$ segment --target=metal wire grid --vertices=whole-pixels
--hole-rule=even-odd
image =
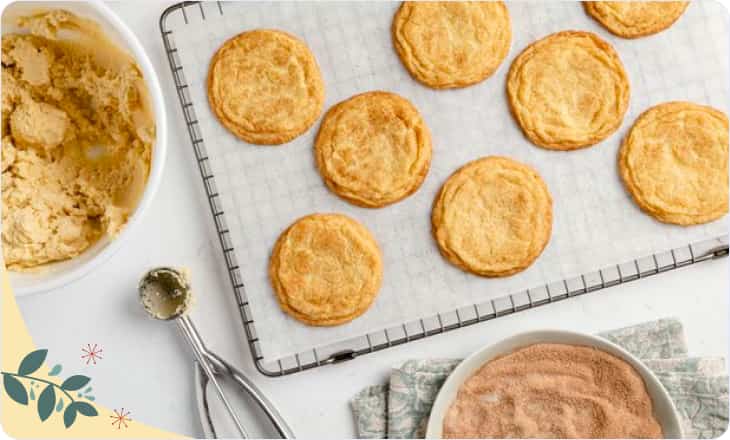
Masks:
[[[207,13],[224,14],[222,2],[205,3],[197,1],[184,1],[168,7],[161,15],[159,24],[163,42],[187,129],[192,145],[225,261],[227,270],[241,316],[246,337],[255,366],[262,374],[272,377],[288,375],[321,366],[351,360],[360,356],[518,312],[622,284],[708,260],[728,256],[728,235],[722,236],[599,270],[465,307],[408,322],[389,328],[268,362],[264,361],[239,266],[205,145],[174,41],[172,32],[166,25],[167,17],[179,11],[187,25],[189,14],[200,14],[204,21]]]

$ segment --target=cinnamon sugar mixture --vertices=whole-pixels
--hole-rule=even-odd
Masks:
[[[535,344],[495,359],[484,365],[461,386],[456,399],[448,410],[444,420],[443,438],[659,438],[663,436],[662,429],[653,415],[652,401],[638,372],[625,361],[595,348],[560,344]]]

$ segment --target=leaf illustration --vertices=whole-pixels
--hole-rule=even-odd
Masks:
[[[62,366],[59,364],[55,364],[49,372],[48,375],[50,376],[54,376],[59,375],[62,370]]]
[[[87,387],[84,391],[85,394],[87,394],[92,391],[92,387]]]
[[[85,396],[88,400],[93,401],[95,400],[95,397],[91,395],[86,395],[88,396]]]
[[[21,382],[14,377],[7,374],[3,374],[4,378],[3,381],[4,387],[7,393],[11,399],[20,404],[24,405],[28,405],[28,396],[25,388]]]
[[[41,393],[38,398],[37,409],[39,417],[41,421],[45,421],[52,414],[56,400],[54,386],[49,384]]]
[[[47,349],[42,349],[31,352],[23,358],[18,369],[18,374],[23,375],[28,375],[33,373],[38,370],[43,363],[46,357],[47,353]]]
[[[33,388],[30,388],[30,394],[29,392],[30,398],[31,401],[35,400],[35,393]]]
[[[93,417],[98,415],[97,410],[91,405],[82,401],[78,401],[73,403],[73,404],[78,412],[88,417]]]
[[[76,411],[75,403],[71,403],[71,404],[67,406],[66,410],[64,412],[64,424],[66,428],[69,428],[74,422],[75,421],[77,412]]]
[[[68,378],[62,383],[61,388],[68,391],[72,391],[77,390],[83,387],[91,380],[89,377],[81,375],[73,375]]]
[[[59,399],[58,403],[56,406],[56,412],[60,412],[63,408],[64,406],[64,402],[62,397],[61,399]]]

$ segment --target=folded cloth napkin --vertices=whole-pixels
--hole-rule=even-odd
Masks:
[[[728,376],[724,358],[705,358],[689,357],[682,325],[677,319],[663,319],[598,334],[622,347],[642,360],[657,376],[670,394],[680,414],[686,438],[716,438],[724,432],[728,425]],[[423,438],[431,407],[439,390],[450,373],[460,361],[452,359],[432,359],[428,360],[411,360],[392,370],[389,383],[368,387],[357,394],[351,402],[359,438],[381,439],[388,438]]]

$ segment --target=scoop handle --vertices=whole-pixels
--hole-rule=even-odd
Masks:
[[[231,377],[257,404],[266,415],[277,432],[282,439],[295,439],[295,434],[276,407],[256,385],[241,371],[232,366],[213,352],[205,350],[205,354],[209,361],[214,368],[215,373]]]
[[[216,378],[213,368],[209,362],[209,358],[206,355],[207,351],[197,330],[192,322],[187,315],[182,315],[176,319],[178,326],[192,350],[198,364],[203,371],[208,380],[212,383],[231,418],[232,418],[237,429],[243,438],[249,438],[248,434],[224,393]]]

